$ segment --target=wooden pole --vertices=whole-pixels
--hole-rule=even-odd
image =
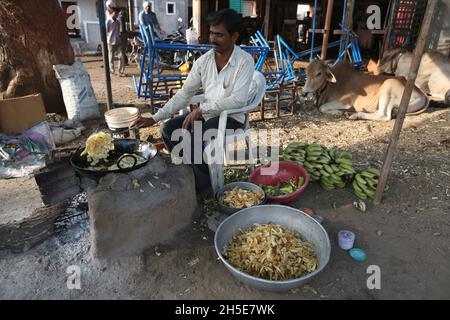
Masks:
[[[270,10],[271,0],[266,0],[266,4],[264,18],[264,35],[267,40],[269,39],[269,24]]]
[[[379,204],[386,185],[388,174],[390,170],[395,152],[396,151],[402,127],[411,95],[414,88],[415,82],[426,42],[427,37],[438,0],[428,0],[426,13],[422,25],[419,37],[416,46],[405,88],[402,97],[399,108],[399,112],[396,119],[394,126],[391,140],[386,153],[374,200],[374,204]]]
[[[134,31],[133,15],[132,0],[128,0],[128,12],[130,29],[131,32]]]
[[[106,26],[105,9],[103,1],[98,1],[99,17],[99,22],[100,30],[102,45],[103,61],[106,81],[107,101],[107,108],[109,111],[112,107],[112,91],[111,86],[110,67],[109,62],[108,51],[106,31]]]
[[[381,54],[379,55],[380,59],[383,57],[384,53],[388,48],[390,39],[394,25],[395,18],[396,14],[396,1],[392,1],[389,5],[390,5],[390,15],[387,27],[387,31],[384,36],[383,39],[383,46]]]
[[[328,47],[328,43],[330,31],[331,21],[333,10],[333,8],[334,0],[328,0],[326,17],[325,24],[325,32],[323,38],[322,50],[321,57],[322,60],[326,60],[327,51]]]

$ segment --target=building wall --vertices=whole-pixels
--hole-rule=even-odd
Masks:
[[[178,22],[177,20],[180,16],[183,20],[184,30],[188,27],[188,1],[182,0],[170,0],[168,1],[154,0],[153,3],[152,9],[155,13],[158,19],[158,21],[162,29],[168,34],[169,34],[177,30],[178,26]],[[143,9],[143,4],[144,0],[134,0],[134,6],[135,24],[137,27],[138,21],[138,15]],[[168,2],[175,3],[176,11],[176,15],[166,15],[166,3]]]
[[[81,32],[81,39],[86,42],[88,50],[95,50],[101,42],[99,22],[95,5],[95,0],[71,0],[72,2],[76,2],[79,9],[78,13],[79,17],[80,26]],[[61,3],[61,0],[58,1]]]
[[[173,0],[167,1],[153,0],[154,5],[153,10],[156,14],[161,27],[165,32],[169,34],[177,30],[178,26],[177,18],[181,17],[183,20],[184,29],[188,28],[188,1],[180,0]],[[96,5],[96,0],[70,0],[76,2],[79,8],[79,14],[81,34],[82,40],[86,41],[86,45],[89,50],[95,50],[101,42],[99,23],[98,21]],[[142,3],[143,5],[144,0],[133,0],[133,13],[135,25],[136,27],[138,24],[138,15],[143,9]],[[175,3],[176,11],[176,15],[166,15],[166,3],[171,2]],[[114,1],[117,6],[127,8],[128,4],[128,0],[116,0]]]

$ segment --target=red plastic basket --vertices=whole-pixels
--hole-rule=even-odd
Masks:
[[[294,192],[290,194],[281,196],[271,196],[267,194],[267,200],[278,203],[287,203],[292,201],[298,198],[309,184],[309,175],[307,171],[300,165],[294,162],[286,161],[275,161],[270,163],[263,166],[258,167],[250,176],[248,180],[250,182],[259,185],[276,185],[282,181],[289,180],[293,176],[300,176],[304,178],[304,182],[302,186]],[[270,165],[274,166],[278,165],[278,171],[273,175],[261,175],[261,169],[269,167]]]

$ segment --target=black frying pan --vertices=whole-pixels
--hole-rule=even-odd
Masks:
[[[75,151],[75,153],[71,156],[70,161],[71,165],[79,172],[84,175],[94,178],[98,178],[109,173],[119,173],[128,172],[137,169],[146,165],[148,161],[156,156],[157,150],[155,146],[148,142],[135,139],[118,139],[113,140],[114,150],[109,152],[109,156],[107,160],[99,163],[99,165],[112,165],[116,163],[119,168],[114,170],[97,170],[89,168],[91,165],[87,159],[87,155],[80,156],[86,146],[82,146]],[[124,168],[121,167],[121,162],[125,157],[130,157],[134,159],[134,164],[132,167]],[[137,159],[131,154],[136,154],[142,157],[146,160],[144,163],[137,164]],[[131,155],[123,155],[127,153]]]

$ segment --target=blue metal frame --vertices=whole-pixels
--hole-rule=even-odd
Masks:
[[[310,60],[313,60],[313,56],[315,40],[316,21],[317,12],[317,8],[318,0],[315,0],[314,5],[314,12],[312,30],[311,48],[310,56]],[[309,30],[305,31],[308,32],[308,31]]]
[[[145,99],[159,97],[155,92],[160,82],[173,81],[183,81],[187,78],[187,74],[164,74],[159,62],[158,52],[161,50],[171,51],[175,50],[192,51],[204,53],[212,49],[212,45],[206,44],[190,44],[170,43],[155,41],[151,26],[146,27],[140,26],[140,30],[144,44],[144,48],[141,59],[141,67],[139,76],[139,80],[133,75],[133,81],[138,98],[143,98]],[[253,46],[239,46],[244,50],[253,56],[259,57],[254,65],[256,70],[261,70],[269,52],[270,48],[267,42],[259,31],[252,36]],[[154,67],[156,72],[153,71]]]

